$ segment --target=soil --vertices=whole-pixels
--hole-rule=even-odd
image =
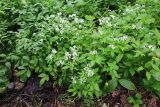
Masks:
[[[28,79],[27,83],[25,84],[17,80],[13,81],[9,84],[8,89],[6,93],[2,95],[0,95],[0,107],[84,107],[83,101],[75,99],[66,94],[66,89],[65,89],[61,87],[57,88],[53,88],[52,82],[47,82],[43,89],[39,85],[40,78],[36,77],[30,77],[32,78]],[[128,102],[127,98],[130,96],[134,96],[135,94],[136,93],[132,91],[128,91],[124,89],[117,89],[112,93],[103,97],[98,98],[100,99],[95,99],[94,103],[95,101],[96,103],[92,106],[97,107],[132,107]],[[141,107],[160,107],[160,100],[156,98],[156,97],[149,93],[144,91],[143,89],[139,88],[140,90],[138,91],[142,94],[142,98],[143,104],[142,103]]]

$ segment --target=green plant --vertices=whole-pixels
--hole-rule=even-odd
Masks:
[[[133,104],[133,107],[140,107],[140,106],[142,103],[141,94],[137,93],[135,96],[135,98],[130,96],[129,98],[128,96],[128,102],[131,104]]]
[[[0,45],[2,46],[0,49],[0,68],[5,70],[2,77],[6,77],[1,81],[8,81],[7,75],[10,70],[14,69],[21,81],[25,82],[34,72],[41,78],[40,85],[43,86],[47,80],[53,81],[53,84],[65,87],[70,95],[77,96],[81,99],[88,99],[93,100],[93,98],[105,95],[112,92],[118,87],[123,87],[129,90],[136,90],[136,86],[133,84],[136,82],[143,87],[158,94],[160,93],[160,89],[159,87],[160,81],[159,77],[160,73],[160,48],[159,50],[160,42],[159,20],[160,4],[157,0],[138,0],[130,3],[126,0],[117,2],[117,0],[105,2],[105,0],[96,1],[92,0],[84,1],[86,0],[78,0],[74,1],[70,0],[63,1],[57,0],[51,0],[47,1],[41,0],[28,1],[26,0],[18,1],[18,0],[7,2],[1,0],[0,3],[1,6],[0,11]],[[7,82],[3,82],[2,88],[7,86]],[[110,9],[112,6],[117,8],[113,9]],[[103,4],[102,8],[98,8]]]

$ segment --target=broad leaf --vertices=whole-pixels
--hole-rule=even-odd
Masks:
[[[116,89],[117,85],[117,80],[116,79],[112,79],[107,82],[109,83],[106,83],[107,87],[105,88],[106,92],[110,93],[114,91]]]
[[[121,85],[122,86],[127,89],[130,90],[135,90],[136,88],[134,84],[129,80],[125,79],[120,79],[119,82]]]

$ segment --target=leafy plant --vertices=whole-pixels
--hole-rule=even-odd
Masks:
[[[95,96],[97,97],[102,96],[113,91],[118,87],[123,87],[129,90],[136,90],[135,82],[147,89],[149,89],[157,94],[160,94],[159,84],[160,66],[160,41],[159,23],[160,3],[156,0],[135,0],[137,1],[123,0],[118,1],[116,0],[99,0],[101,1],[93,0],[68,0],[64,1],[58,0],[51,0],[47,1],[41,0],[16,0],[7,2],[2,0],[0,2],[0,46],[1,44],[0,53],[0,66],[2,77],[0,84],[4,84],[0,87],[4,90],[9,80],[7,76],[12,67],[16,72],[16,74],[24,83],[34,72],[41,78],[40,85],[43,86],[47,80],[53,81],[53,84],[65,87],[71,95],[84,99],[88,99],[92,100]]]
[[[131,104],[133,104],[133,107],[140,107],[140,106],[142,103],[141,94],[137,93],[135,96],[135,98],[131,96],[129,97],[128,98],[128,102]]]

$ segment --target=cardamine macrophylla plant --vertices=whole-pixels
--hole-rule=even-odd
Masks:
[[[159,50],[160,42],[160,33],[158,27],[160,23],[158,18],[160,3],[155,0],[151,1],[145,0],[137,0],[134,5],[129,5],[121,6],[124,8],[119,8],[119,11],[108,11],[105,16],[99,16],[85,15],[82,17],[78,16],[76,11],[72,14],[66,14],[62,12],[58,12],[57,7],[50,8],[46,7],[39,3],[22,6],[22,8],[10,8],[10,14],[14,17],[9,17],[12,19],[11,24],[17,28],[10,32],[5,33],[10,27],[1,31],[4,35],[0,35],[2,43],[5,44],[7,40],[3,38],[7,35],[13,37],[11,42],[7,44],[14,44],[10,52],[6,53],[6,61],[12,63],[13,68],[17,70],[17,74],[21,79],[21,81],[26,81],[35,71],[41,78],[40,85],[44,85],[46,81],[51,80],[55,84],[66,87],[71,94],[82,98],[92,98],[96,95],[98,97],[114,91],[117,87],[122,86],[129,90],[136,90],[136,86],[134,84],[134,80],[142,86],[160,95],[160,48]],[[8,19],[3,19],[3,23],[7,23]],[[67,8],[65,4],[64,8]],[[5,53],[3,49],[3,53]]]

